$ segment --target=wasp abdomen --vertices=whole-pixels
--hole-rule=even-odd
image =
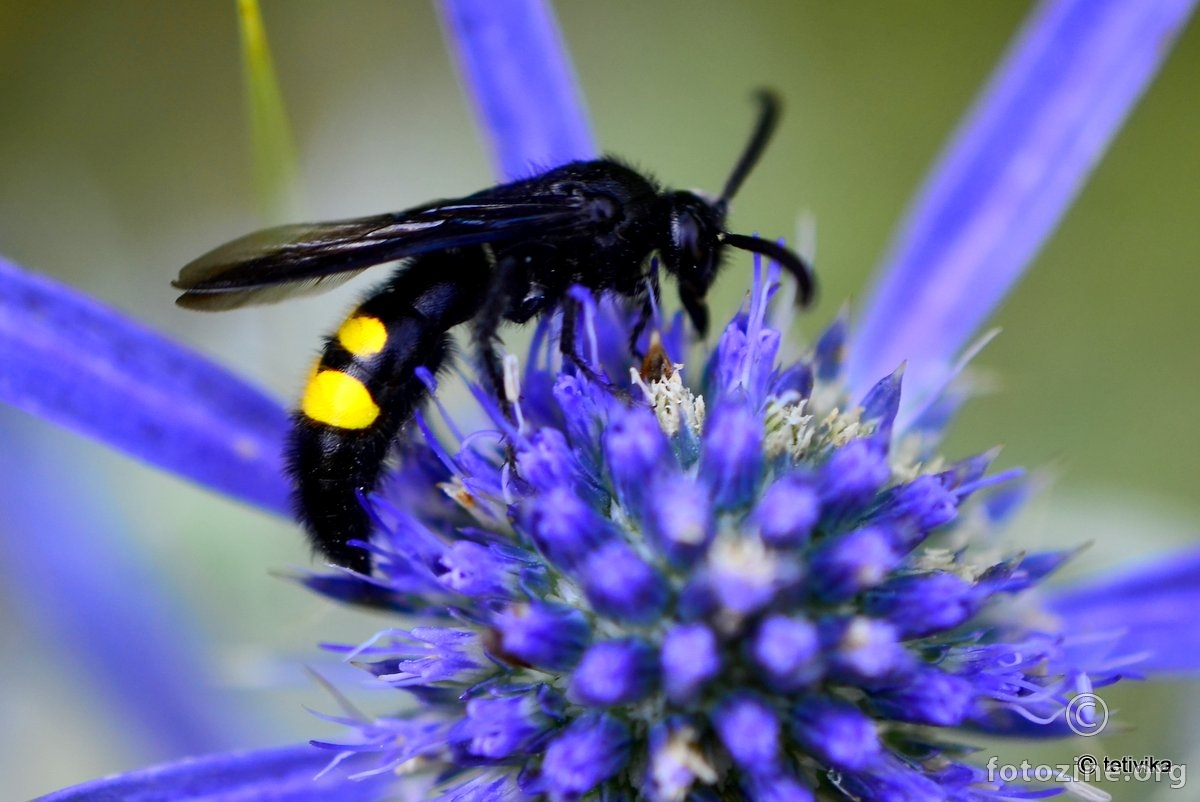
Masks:
[[[289,466],[295,480],[296,513],[306,527],[313,547],[334,563],[364,572],[370,571],[369,553],[350,544],[350,540],[367,541],[372,524],[358,497],[374,490],[394,439],[428,394],[415,372],[421,366],[435,373],[442,367],[450,348],[446,330],[468,318],[478,307],[486,283],[483,275],[467,281],[458,280],[477,261],[486,269],[484,261],[459,252],[449,274],[442,255],[423,258],[398,275],[354,311],[328,340],[310,375],[293,418]]]

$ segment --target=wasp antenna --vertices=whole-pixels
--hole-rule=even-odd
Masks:
[[[769,240],[744,235],[725,233],[722,239],[724,244],[742,250],[763,255],[780,265],[795,277],[799,288],[799,304],[806,307],[810,304],[815,294],[815,278],[811,266],[800,256],[787,248]]]
[[[755,98],[760,105],[759,116],[752,136],[726,183],[718,202],[721,206],[725,206],[736,193],[747,176],[756,164],[770,139],[778,120],[781,110],[781,101],[774,91],[767,89],[761,89],[755,93]]]

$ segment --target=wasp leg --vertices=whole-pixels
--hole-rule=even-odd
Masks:
[[[497,400],[506,419],[515,426],[516,422],[513,405],[517,399],[510,399],[506,393],[498,330],[508,311],[511,302],[513,281],[517,274],[518,262],[515,258],[502,258],[493,265],[491,277],[486,281],[486,291],[471,324],[471,339],[486,391]]]
[[[563,302],[562,330],[560,336],[560,352],[564,361],[570,361],[574,367],[590,381],[605,388],[614,396],[624,402],[629,403],[633,400],[629,392],[616,386],[604,375],[598,372],[579,355],[577,348],[577,324],[581,303],[568,296]]]
[[[560,352],[564,362],[568,361],[590,381],[601,384],[608,383],[582,358],[577,349],[577,325],[581,306],[580,302],[568,296],[562,303],[562,317],[560,339]]]
[[[657,270],[651,270],[647,279],[648,287],[636,296],[635,301],[640,304],[639,317],[631,331],[628,346],[630,352],[637,362],[644,360],[645,355],[638,347],[638,341],[653,314],[654,306],[661,303],[661,294],[658,274]]]

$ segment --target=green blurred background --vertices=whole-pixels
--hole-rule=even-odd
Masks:
[[[1023,19],[1029,5],[1016,2],[672,2],[560,3],[559,14],[602,146],[678,187],[718,189],[749,130],[752,87],[774,85],[788,102],[784,122],[767,156],[738,199],[732,225],[771,236],[792,234],[802,209],[818,220],[821,303],[798,327],[809,336],[863,289],[907,201]],[[214,357],[287,401],[294,396],[321,334],[335,324],[365,284],[310,300],[214,317],[176,310],[169,282],[181,264],[219,242],[266,224],[255,197],[233,0],[55,2],[4,3],[0,16],[0,254],[69,283]],[[1197,324],[1200,182],[1200,25],[1193,23],[1027,278],[993,319],[1005,331],[977,360],[996,390],[968,406],[945,450],[959,457],[1003,442],[1002,465],[1044,466],[1053,486],[1031,507],[1016,536],[1029,543],[1096,541],[1071,572],[1076,575],[1132,561],[1195,539],[1200,530]],[[301,188],[291,207],[297,219],[327,219],[398,209],[437,197],[462,195],[494,181],[430,4],[382,0],[333,3],[264,1],[263,12],[298,150]],[[295,528],[230,503],[14,411],[2,410],[0,425],[22,428],[55,468],[36,478],[58,487],[63,504],[117,519],[216,644],[216,673],[196,679],[234,689],[265,724],[243,746],[332,734],[299,707],[334,708],[299,670],[319,639],[359,640],[382,622],[339,615],[267,572],[309,562]],[[0,774],[15,799],[156,758],[146,742],[121,737],[119,719],[86,676],[86,656],[43,640],[18,601],[0,594],[5,609]],[[1179,682],[1156,691],[1132,685],[1111,691],[1135,731],[1086,745],[1110,754],[1149,754],[1186,761],[1198,734],[1194,686]],[[734,309],[746,284],[730,270],[719,285],[714,321]]]

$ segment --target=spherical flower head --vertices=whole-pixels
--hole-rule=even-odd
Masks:
[[[1027,627],[1007,602],[1062,562],[1040,554],[998,560],[975,541],[990,528],[986,498],[997,481],[985,475],[990,454],[949,464],[935,454],[931,436],[893,431],[903,379],[899,370],[854,405],[840,384],[845,322],[836,322],[807,357],[781,362],[782,337],[768,322],[777,274],[759,268],[748,300],[698,371],[680,364],[692,346],[681,319],[651,320],[639,360],[610,344],[628,342],[637,311],[584,295],[576,359],[559,355],[554,321],[543,321],[521,374],[509,357],[508,414],[482,391],[475,394],[497,428],[471,434],[450,448],[424,423],[392,480],[368,504],[379,525],[371,544],[376,574],[311,583],[333,596],[405,615],[413,625],[381,633],[351,653],[357,665],[418,701],[399,717],[361,722],[352,744],[327,746],[368,774],[396,770],[433,777],[442,799],[791,799],[1001,798],[1012,791],[965,763],[953,732],[1008,729],[1015,718],[1045,723],[1054,735],[1066,701],[1089,682],[1088,668],[1069,663],[1064,643]],[[439,501],[418,506],[403,501],[423,495]]]

